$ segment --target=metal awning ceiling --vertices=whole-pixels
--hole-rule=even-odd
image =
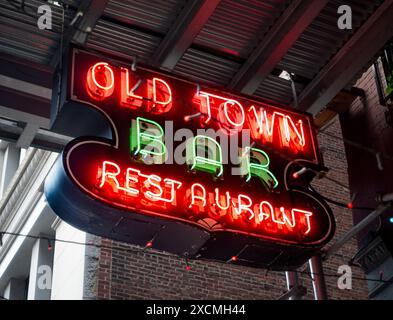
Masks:
[[[38,6],[43,4],[43,1],[37,1],[33,0],[25,1],[24,10],[20,10],[21,1],[14,1],[0,0],[0,51],[36,62],[44,64],[49,63],[51,57],[56,51],[60,41],[60,37],[62,29],[62,11],[60,7],[52,6],[52,30],[38,30],[36,17]],[[65,14],[65,23],[69,24],[75,13],[74,9],[70,8]],[[78,1],[69,1],[72,6],[79,6]]]
[[[202,83],[207,83],[252,95],[281,104],[290,105],[293,99],[290,82],[277,77],[283,69],[296,74],[296,89],[299,95],[301,109],[317,113],[343,88],[351,81],[393,35],[393,0],[317,0],[259,0],[119,0],[107,1],[99,0],[77,1],[64,0],[65,12],[63,45],[74,42],[111,54],[129,57],[131,62],[133,55],[145,64],[161,68]],[[38,30],[36,20],[37,6],[46,2],[33,0],[0,0],[0,53],[52,67],[58,62],[61,33],[61,8],[51,4],[53,14],[53,30]],[[338,8],[341,4],[350,5],[353,15],[353,30],[339,30],[337,26]],[[78,12],[84,14],[71,26],[71,22]]]

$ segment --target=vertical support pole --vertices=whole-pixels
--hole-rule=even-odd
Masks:
[[[386,106],[385,97],[384,91],[382,87],[381,75],[380,73],[378,61],[375,61],[373,65],[374,73],[374,77],[376,85],[378,95],[379,99],[379,103],[384,106]]]
[[[327,293],[325,280],[323,271],[322,260],[320,255],[315,255],[317,256],[313,256],[309,261],[309,264],[312,280],[315,300],[327,300]]]
[[[22,279],[11,278],[8,283],[4,291],[3,295],[5,299],[12,300],[25,300],[26,298],[26,281]]]
[[[20,148],[16,147],[16,145],[9,143],[4,152],[3,162],[0,179],[0,198],[2,194],[3,195],[19,166],[20,154]]]
[[[294,102],[294,108],[297,109],[298,107],[298,99],[296,89],[295,82],[292,75],[290,75],[290,79],[292,91]]]
[[[51,295],[51,300],[80,300],[84,299],[84,287],[86,284],[85,271],[88,266],[86,264],[86,247],[81,245],[58,242],[57,241],[54,253],[53,268],[53,277]],[[82,243],[86,242],[86,233],[75,228],[58,218],[52,226],[56,233],[56,239],[69,240]]]
[[[51,296],[52,279],[53,257],[53,250],[49,248],[48,244],[48,240],[41,238],[36,241],[32,249],[29,280],[28,293],[27,300],[50,300]]]
[[[293,288],[298,286],[298,276],[296,272],[292,271],[286,271],[285,273],[286,277],[287,287],[288,291],[292,289]],[[299,300],[301,297],[298,295],[294,295],[290,297],[289,300]]]

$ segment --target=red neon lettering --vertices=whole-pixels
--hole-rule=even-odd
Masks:
[[[103,188],[104,184],[108,183],[115,188],[115,192],[118,192],[120,190],[133,195],[137,195],[139,192],[138,190],[129,186],[129,181],[139,182],[135,180],[134,176],[131,175],[131,171],[127,170],[126,187],[122,187],[119,182],[118,177],[120,175],[121,169],[116,163],[108,161],[104,161],[102,167],[101,180],[99,188]],[[138,170],[134,170],[134,172],[139,172]],[[132,170],[134,169],[129,169]]]
[[[145,187],[147,187],[147,191],[144,193],[146,197],[154,201],[156,201],[160,199],[163,193],[163,189],[160,184],[161,180],[160,176],[154,175],[149,175],[139,174],[146,178],[144,182]],[[157,194],[151,191],[151,187],[152,187],[158,190]]]
[[[211,108],[209,96],[207,93],[201,91],[201,92],[195,94],[194,97],[193,102],[199,105],[199,107],[200,111],[203,116],[203,123],[205,123],[206,124],[210,122],[211,118]]]
[[[298,209],[295,208],[291,210],[293,216],[297,213],[303,214],[301,216],[302,220],[302,224],[307,226],[307,228],[304,232],[305,235],[309,234],[311,230],[311,223],[310,218],[313,214],[312,212]]]
[[[161,201],[174,204],[176,194],[175,190],[179,189],[182,185],[182,183],[176,180],[165,178],[163,181],[162,178],[157,175],[147,175],[140,173],[138,174],[146,178],[144,184],[147,189],[144,194],[147,198],[153,201]],[[164,197],[165,193],[169,193],[169,198]],[[151,192],[151,187],[155,188],[156,192]],[[160,186],[162,181],[164,182],[164,187]],[[171,190],[168,192],[167,187]]]
[[[288,145],[292,142],[291,146],[295,149],[298,148],[298,149],[302,149],[305,145],[305,141],[303,127],[303,121],[299,120],[296,125],[290,116],[286,116],[284,120],[286,141]]]
[[[140,81],[142,81],[143,80],[136,81],[132,88],[130,88],[130,77],[129,72],[127,68],[121,68],[121,91],[120,104],[123,106],[134,108],[143,106],[142,105],[143,99],[143,97],[134,93],[140,85]]]
[[[245,119],[245,113],[242,105],[238,101],[234,100],[228,100],[220,105],[219,109],[218,116],[220,123],[221,128],[229,134],[234,134],[238,132],[242,129]],[[233,116],[235,119],[231,119]]]
[[[256,219],[256,223],[258,224],[264,221],[264,220],[268,220],[269,218],[273,216],[273,214],[274,210],[272,205],[267,201],[262,201],[259,206],[259,214],[257,215],[258,219]],[[266,207],[268,208],[268,212],[267,213],[265,209]]]
[[[248,196],[243,194],[238,194],[236,198],[232,198],[229,192],[221,193],[219,188],[215,188],[213,193],[207,193],[206,188],[202,185],[198,183],[194,183],[187,192],[191,195],[188,208],[194,207],[200,213],[204,213],[216,219],[219,218],[230,217],[230,221],[241,219],[254,220],[256,226],[269,233],[289,233],[298,232],[306,235],[310,233],[312,229],[311,224],[311,220],[312,212],[295,208],[287,210],[283,207],[275,208],[269,201],[262,201],[258,204],[254,204],[252,199]]]
[[[230,195],[228,191],[225,193],[225,197],[219,195],[219,189],[217,188],[215,188],[215,204],[218,208],[222,210],[225,210],[229,209],[231,203],[230,202]],[[221,205],[221,199],[224,198],[225,198],[225,203],[227,204],[223,205],[225,206]]]
[[[200,205],[196,204],[196,200],[198,200],[202,202],[202,207],[205,207],[207,202],[206,197],[206,190],[204,186],[198,183],[194,183],[191,187],[191,204],[190,202],[189,208],[190,208],[195,205],[199,206]],[[200,189],[198,191],[199,195],[197,195],[197,192],[196,188]]]
[[[241,194],[239,194],[237,200],[237,204],[232,201],[232,202],[234,209],[234,210],[237,215],[241,215],[242,212],[245,211],[249,213],[250,213],[250,215],[248,219],[251,220],[253,219],[255,215],[253,210],[251,209],[252,205],[252,201],[251,198],[245,195]]]
[[[115,182],[116,186],[119,187],[120,185],[116,177],[120,174],[121,171],[119,166],[116,164],[112,162],[108,161],[104,161],[102,166],[101,181],[99,188],[102,188],[107,180],[107,177]],[[111,171],[108,170],[108,167],[111,167],[115,169],[113,172],[113,170]]]
[[[137,184],[139,181],[138,177],[140,173],[140,171],[132,168],[128,168],[126,172],[126,188],[127,192],[132,194],[137,195],[139,194],[139,190],[135,188],[130,185],[132,183]]]
[[[203,123],[208,124],[212,118],[212,106],[216,111],[218,120],[220,125],[222,129],[229,134],[233,134],[240,131],[244,125],[245,119],[245,112],[243,107],[240,102],[236,100],[213,94],[202,91],[196,93],[194,97],[193,102],[199,104],[199,109],[203,117]]]
[[[100,174],[99,178],[100,182],[98,186],[100,188],[104,188],[105,184],[109,184],[112,188],[112,192],[117,193],[121,191],[134,196],[138,195],[142,192],[145,197],[150,200],[156,202],[160,201],[173,204],[174,206],[176,199],[176,190],[180,189],[183,184],[179,181],[168,178],[163,179],[157,175],[147,175],[142,173],[138,170],[133,168],[127,168],[124,180],[124,188],[122,185],[121,169],[116,163],[109,161],[103,161],[101,170],[99,167]],[[140,178],[144,178],[143,182]]]
[[[259,109],[259,116],[256,109],[254,105],[249,108],[248,113],[248,122],[251,130],[251,135],[253,139],[259,141],[257,140],[261,139],[263,133],[264,115],[262,108]]]
[[[163,80],[158,78],[154,78],[148,81],[148,95],[151,100],[150,106],[151,112],[156,113],[162,113],[167,112],[171,109],[172,105],[172,94],[170,86]]]
[[[191,197],[180,197],[184,201],[182,205],[186,206],[201,215],[211,216],[215,219],[228,219],[229,224],[235,222],[232,220],[245,221],[254,221],[254,227],[259,229],[261,232],[285,234],[292,233],[307,235],[311,233],[312,227],[311,222],[312,212],[296,208],[292,208],[287,210],[283,207],[274,207],[269,201],[264,201],[254,204],[252,199],[248,196],[244,194],[238,194],[235,198],[231,197],[229,192],[220,192],[220,188],[215,188],[213,193],[208,193],[205,187],[199,183],[195,183],[190,186],[186,193]],[[138,198],[142,206],[149,207],[152,205],[158,205],[163,208],[167,209],[169,208],[159,203],[167,203],[177,207],[177,192],[182,186],[182,182],[168,178],[162,178],[155,174],[150,175],[141,173],[139,170],[132,168],[127,168],[123,176],[120,166],[115,163],[110,161],[103,161],[102,166],[99,170],[98,181],[98,188],[104,188],[109,193],[110,199],[121,191],[133,197],[136,202]],[[123,194],[118,196],[122,201],[127,201]],[[110,186],[110,188],[105,188],[105,186]]]
[[[86,80],[88,92],[91,97],[97,100],[102,100],[112,95],[114,88],[114,74],[112,69],[107,63],[103,62],[97,63],[88,70],[87,77],[87,82]]]
[[[306,144],[305,140],[303,124],[302,120],[298,120],[296,125],[291,116],[276,112],[270,114],[261,107],[258,111],[255,106],[251,106],[248,110],[247,117],[250,129],[251,129],[251,135],[254,139],[263,143],[266,142],[272,143],[277,138],[282,146],[290,147],[295,151],[304,149]],[[274,137],[275,132],[280,135],[278,137]]]
[[[291,210],[291,218],[289,218],[284,207],[280,207],[277,211],[277,209],[273,211],[272,218],[273,222],[277,223],[275,224],[280,224],[289,226],[292,228],[294,228],[296,224],[296,223],[293,210],[292,212]],[[280,216],[281,216],[281,220],[277,217]],[[281,214],[277,214],[278,211]]]
[[[280,124],[276,125],[279,129],[280,136],[281,142],[282,142],[285,132],[285,124],[283,124],[283,119],[285,119],[285,115],[281,113],[275,112],[270,116],[271,121],[269,125],[269,117],[265,109],[264,111],[265,129],[267,130],[263,131],[265,140],[271,142],[273,141],[273,137],[276,120],[277,117],[281,117],[279,119],[279,123]]]
[[[180,188],[182,185],[183,184],[179,181],[167,178],[164,179],[165,185],[169,185],[171,189],[170,194],[171,194],[171,198],[167,199],[161,198],[160,200],[165,202],[174,203],[175,199],[175,190],[180,189]]]

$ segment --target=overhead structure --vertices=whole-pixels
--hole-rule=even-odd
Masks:
[[[232,0],[191,1],[179,0],[156,0],[154,7],[149,0],[80,1],[76,0],[59,1],[63,6],[52,5],[52,29],[40,30],[37,25],[37,1],[27,0],[19,3],[4,1],[0,3],[0,88],[2,98],[0,102],[0,117],[20,123],[24,137],[16,138],[22,146],[28,144],[36,129],[49,129],[50,106],[53,74],[62,53],[72,43],[116,57],[125,58],[132,62],[135,56],[139,63],[152,67],[160,68],[193,81],[248,94],[276,104],[293,105],[293,94],[290,81],[280,78],[279,74],[284,70],[294,74],[294,86],[299,98],[299,108],[315,114],[322,109],[366,67],[378,51],[393,35],[393,29],[390,22],[393,17],[393,0],[350,0],[345,3],[352,9],[352,30],[340,30],[337,25],[341,2],[336,0],[313,1],[309,0],[267,0],[256,2],[249,0],[236,1]]]
[[[265,36],[265,40],[254,50],[230,83],[229,87],[240,91],[247,94],[253,94],[257,89],[263,80],[273,71],[276,66],[300,36],[316,17],[329,1],[327,0],[316,1],[302,0],[297,0],[290,3],[288,7],[278,19],[269,31]]]
[[[359,73],[370,60],[393,36],[393,28],[392,24],[393,16],[393,1],[385,1],[356,32],[349,40],[313,79],[303,91],[300,96],[300,105],[301,109],[315,114],[322,110],[339,92],[343,88],[352,80],[355,75]]]
[[[86,43],[88,35],[91,33],[95,26],[97,21],[101,16],[109,0],[89,0],[81,2],[74,16],[70,22],[68,26],[62,26],[63,36],[58,47],[56,52],[52,56],[50,61],[50,65],[55,67],[58,63],[63,53],[68,47],[71,42],[76,44],[83,45]]]
[[[72,45],[103,54],[111,62],[121,58],[125,67],[137,62],[150,68],[161,69],[171,76],[186,78],[198,88],[202,84],[221,93],[227,91],[230,95],[242,93],[277,106],[293,107],[316,115],[330,104],[330,112],[334,111],[333,104],[338,104],[340,94],[352,92],[350,86],[363,70],[369,66],[379,51],[393,36],[393,0],[348,0],[344,4],[351,9],[352,28],[341,30],[338,24],[342,2],[338,0],[260,0],[156,0],[152,6],[152,0],[60,0],[51,2],[51,25],[43,30],[38,26],[40,2],[33,0],[0,1],[0,140],[13,141],[20,149],[32,146],[59,152],[73,137],[59,134],[49,124],[59,110],[51,110],[51,103],[67,91],[61,79],[54,88],[52,78],[62,78],[62,56]],[[326,299],[323,276],[319,258],[315,256],[310,263],[310,269],[315,272],[313,279],[315,295],[319,299]],[[288,280],[288,293],[283,295],[283,299],[304,294],[292,273]],[[236,261],[248,245],[239,251],[230,252],[231,261]],[[293,208],[309,217],[310,212]],[[106,161],[102,161],[102,172],[106,171]],[[289,75],[289,79],[279,77],[283,72]],[[110,171],[107,177],[118,176]],[[140,243],[150,243],[149,237]],[[304,234],[310,232],[311,228],[306,228]],[[242,202],[238,199],[239,211]]]
[[[184,53],[189,48],[193,41],[204,25],[213,13],[215,9],[220,2],[220,0],[198,0],[194,1],[189,1],[181,12],[176,20],[156,51],[151,59],[152,65],[171,70],[173,69]]]

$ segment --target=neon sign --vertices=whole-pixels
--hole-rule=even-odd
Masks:
[[[195,210],[196,215],[206,214],[211,217],[219,220],[235,229],[237,220],[243,220],[249,224],[248,234],[252,229],[257,234],[265,230],[266,235],[273,236],[280,231],[290,233],[296,229],[300,236],[306,236],[310,233],[312,212],[294,208],[274,207],[269,201],[263,200],[256,203],[248,196],[243,194],[232,196],[229,191],[225,192],[225,205],[221,204],[221,192],[218,188],[210,192],[199,182],[186,187],[182,182],[169,178],[163,178],[157,175],[151,175],[143,173],[139,170],[130,167],[122,170],[118,164],[108,161],[103,161],[102,166],[99,166],[97,179],[99,192],[114,201],[118,201],[125,207],[133,209],[136,205],[161,207],[165,209],[172,208],[180,208],[185,213],[190,208]],[[179,215],[179,219],[184,219],[184,216]],[[143,205],[146,200],[150,201]],[[266,227],[270,224],[270,229]]]
[[[54,127],[62,120],[64,125],[80,127],[91,118],[82,112],[99,114],[111,135],[104,135],[93,123],[88,127],[96,133],[89,137],[78,137],[67,145],[46,182],[45,191],[50,205],[60,217],[79,228],[95,234],[118,240],[164,250],[191,258],[234,262],[239,264],[280,269],[300,265],[316,250],[328,242],[333,234],[335,226],[331,211],[324,201],[305,187],[313,177],[307,174],[294,179],[294,173],[303,167],[320,168],[322,164],[310,115],[301,113],[205,87],[142,68],[133,71],[124,62],[111,60],[77,49],[71,49],[66,77],[67,90],[62,93],[60,110],[54,119]],[[191,136],[176,139],[176,132],[186,129]],[[236,150],[231,152],[225,142],[228,138]],[[184,163],[176,162],[179,155],[184,156]],[[168,140],[168,133],[175,131],[174,138]],[[249,133],[249,144],[245,143],[245,133]],[[220,133],[220,138],[215,137],[211,132]]]

